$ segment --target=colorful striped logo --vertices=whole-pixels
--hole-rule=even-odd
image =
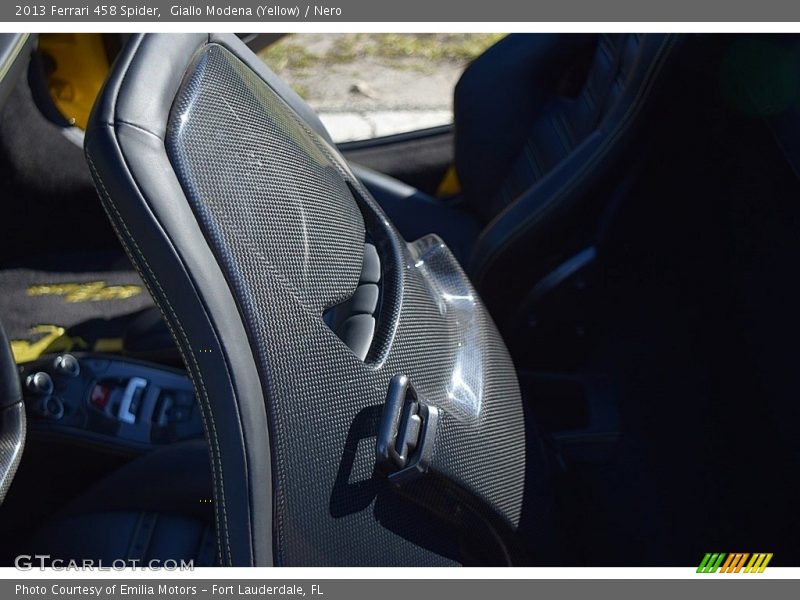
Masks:
[[[746,573],[763,573],[774,555],[770,553],[706,553],[697,569],[696,573],[737,573],[741,572]]]

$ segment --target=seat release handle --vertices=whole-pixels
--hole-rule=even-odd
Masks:
[[[393,483],[399,485],[427,473],[432,455],[439,414],[438,408],[424,403],[418,396],[408,377],[404,375],[395,375],[390,382],[388,389],[377,438],[376,447],[377,462],[387,474],[388,479]]]

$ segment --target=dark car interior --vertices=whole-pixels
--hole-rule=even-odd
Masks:
[[[800,361],[800,289],[792,275],[800,257],[800,39],[795,35],[511,34],[469,64],[453,92],[453,125],[335,145],[314,112],[252,52],[259,38],[221,34],[86,35],[79,43],[65,35],[0,35],[0,174],[3,184],[0,266],[0,565],[34,552],[64,559],[185,559],[203,565],[688,566],[710,551],[772,552],[776,567],[800,563],[800,417],[794,361]],[[85,122],[64,117],[57,98],[94,107]],[[440,183],[449,171],[457,175],[458,189],[443,196]],[[79,87],[69,70],[100,73]]]

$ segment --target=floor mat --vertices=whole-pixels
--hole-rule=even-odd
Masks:
[[[25,362],[49,352],[89,350],[101,352],[116,352],[121,350],[123,334],[128,324],[143,310],[152,306],[153,302],[137,274],[132,270],[120,270],[72,272],[55,272],[25,268],[0,270],[0,319],[12,344],[16,362]]]

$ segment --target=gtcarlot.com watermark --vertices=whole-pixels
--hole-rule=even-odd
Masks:
[[[162,560],[116,559],[109,562],[98,560],[85,559],[79,560],[66,560],[50,557],[52,555],[36,554],[34,555],[20,555],[15,558],[14,565],[16,569],[23,571],[39,570],[72,571],[122,571],[130,569],[139,570],[194,571],[194,560],[176,560],[172,559]]]

